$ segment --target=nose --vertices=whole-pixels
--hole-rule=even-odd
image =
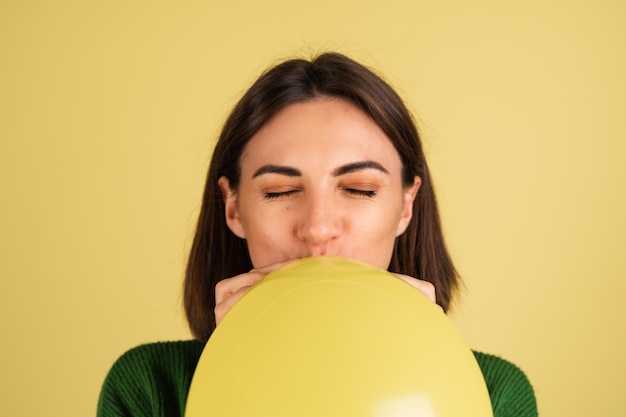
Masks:
[[[340,235],[342,227],[341,215],[339,208],[330,199],[318,198],[313,197],[305,200],[305,207],[300,208],[301,217],[297,229],[297,237],[307,245],[309,251],[311,256],[324,255],[333,255],[332,250],[334,243]]]

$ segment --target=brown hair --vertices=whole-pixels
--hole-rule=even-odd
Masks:
[[[414,203],[412,219],[406,231],[397,238],[389,270],[427,280],[435,285],[438,304],[447,311],[459,280],[445,245],[434,192],[418,132],[411,115],[400,98],[390,86],[370,70],[346,56],[336,53],[325,53],[310,61],[299,59],[288,60],[266,71],[241,98],[226,121],[213,153],[207,177],[199,219],[188,262],[184,287],[184,304],[191,331],[196,338],[206,342],[215,327],[215,286],[218,281],[249,271],[252,267],[245,240],[234,235],[226,225],[223,200],[217,181],[222,176],[228,177],[231,188],[236,189],[240,180],[240,157],[250,138],[279,111],[289,105],[325,96],[342,98],[356,105],[376,123],[393,143],[402,160],[404,186],[412,185],[415,175],[421,177],[421,185]]]

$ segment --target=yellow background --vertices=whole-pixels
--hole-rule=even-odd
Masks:
[[[243,90],[265,67],[285,57],[304,56],[327,49],[340,50],[378,69],[405,98],[419,121],[438,190],[450,247],[468,287],[452,318],[472,347],[507,357],[522,367],[534,383],[542,416],[616,415],[622,412],[626,373],[624,323],[626,316],[626,163],[626,24],[626,8],[623,1],[433,1],[244,1],[0,1],[0,319],[2,338],[0,361],[0,416],[93,416],[100,386],[112,362],[125,350],[142,342],[190,337],[182,316],[180,291],[184,262],[198,209],[207,162],[221,122]]]

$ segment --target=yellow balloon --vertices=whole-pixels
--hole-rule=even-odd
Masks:
[[[482,374],[470,350],[443,312],[418,291],[389,272],[352,260],[330,257],[314,257],[296,261],[268,275],[248,292],[227,314],[206,344],[193,377],[186,406],[186,417],[350,417],[492,417],[491,404]]]

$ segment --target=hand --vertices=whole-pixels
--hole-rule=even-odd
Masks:
[[[436,292],[435,288],[433,284],[427,281],[414,278],[407,275],[401,274],[394,274],[404,281],[419,291],[426,296],[429,300],[435,304],[443,311],[443,309],[436,302]]]
[[[241,298],[252,286],[258,282],[268,274],[273,271],[280,268],[290,262],[281,262],[259,268],[256,268],[246,273],[241,274],[234,277],[223,279],[217,283],[215,289],[216,305],[214,310],[216,323],[217,326],[226,314]]]

